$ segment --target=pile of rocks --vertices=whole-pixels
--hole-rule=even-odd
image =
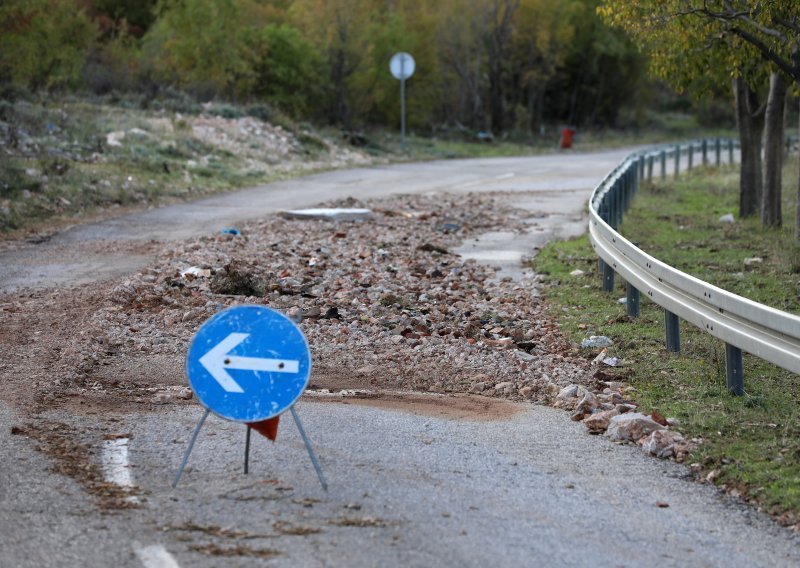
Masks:
[[[679,461],[684,461],[691,451],[694,441],[686,440],[675,428],[679,425],[675,419],[666,418],[655,410],[650,416],[637,411],[637,405],[627,398],[628,387],[623,381],[601,381],[595,391],[576,384],[563,388],[558,394],[554,406],[572,411],[571,418],[575,421],[582,421],[590,434],[604,434],[612,440],[621,443],[635,443],[647,453],[660,458],[673,458]],[[604,373],[600,371],[594,375],[602,377]]]
[[[522,230],[522,213],[497,204],[491,197],[472,195],[465,197],[404,196],[363,204],[351,200],[329,205],[367,207],[374,211],[370,220],[342,222],[272,218],[228,232],[196,239],[163,254],[154,267],[113,288],[108,306],[95,312],[93,325],[105,331],[99,344],[147,353],[177,353],[185,350],[188,341],[205,318],[230,304],[255,303],[268,305],[297,317],[308,338],[317,370],[363,379],[382,388],[414,389],[435,392],[464,392],[550,402],[564,385],[585,379],[586,366],[545,311],[539,295],[543,283],[532,273],[519,282],[495,279],[495,269],[464,260],[448,250],[466,239],[500,226]]]
[[[195,117],[186,117],[182,118],[190,125],[193,137],[209,146],[229,152],[238,157],[248,164],[248,170],[255,172],[280,172],[298,170],[311,170],[322,167],[338,167],[364,165],[373,162],[372,158],[363,152],[349,146],[332,144],[323,138],[308,132],[296,134],[282,127],[251,117],[244,117],[231,119],[205,114]],[[323,156],[314,157],[300,140],[304,138],[313,140],[315,149],[323,151]]]

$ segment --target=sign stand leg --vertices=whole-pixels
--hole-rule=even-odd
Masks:
[[[207,408],[204,414],[198,423],[192,435],[188,446],[184,454],[184,456],[174,481],[173,480],[172,487],[176,487],[181,477],[199,432],[211,411]]]
[[[247,475],[249,471],[249,455],[250,451],[251,429],[249,425],[246,428],[245,452],[244,461],[244,474]]]
[[[314,453],[309,440],[305,432],[301,422],[293,406],[290,408],[294,421],[303,440],[310,458],[318,476],[321,485],[324,490],[327,491],[327,483],[326,481],[320,465]]]

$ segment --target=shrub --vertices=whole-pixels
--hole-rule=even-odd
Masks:
[[[0,77],[4,76],[12,83],[33,89],[52,88],[74,85],[79,81],[88,53],[94,43],[98,33],[97,27],[86,14],[80,3],[74,0],[63,0],[56,2],[45,0],[4,0],[0,5]]]
[[[267,100],[292,116],[304,116],[308,114],[312,103],[319,95],[317,86],[323,83],[321,77],[322,59],[310,42],[305,39],[299,30],[285,24],[280,26],[272,24],[266,27],[255,40],[255,61],[254,65],[255,79],[253,94]]]

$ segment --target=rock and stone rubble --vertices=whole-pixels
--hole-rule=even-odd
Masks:
[[[449,252],[462,243],[491,230],[525,231],[525,214],[484,193],[464,196],[447,195],[401,196],[364,202],[348,199],[319,205],[325,207],[370,209],[373,215],[361,220],[286,219],[276,215],[228,231],[212,233],[163,248],[149,268],[108,288],[84,292],[86,307],[75,310],[74,333],[64,333],[50,355],[48,375],[35,380],[38,399],[55,405],[87,393],[114,398],[115,404],[135,395],[135,404],[182,404],[192,397],[178,373],[191,339],[205,320],[224,308],[239,304],[262,304],[278,309],[296,320],[308,338],[314,363],[310,387],[329,391],[461,393],[553,405],[570,411],[574,421],[583,420],[591,433],[610,432],[612,436],[641,444],[649,453],[661,457],[685,457],[685,441],[661,423],[623,436],[621,426],[637,414],[625,383],[597,369],[597,351],[569,343],[547,311],[541,297],[543,282],[535,273],[525,272],[520,280],[497,277],[495,269]],[[43,309],[41,297],[36,302],[8,304],[10,310]],[[173,374],[173,383],[151,378],[165,374],[164,369]],[[56,293],[50,303],[75,302]]]
[[[495,269],[464,260],[448,251],[460,242],[506,222],[515,214],[483,195],[465,197],[398,197],[366,204],[348,200],[332,206],[371,208],[373,218],[361,221],[332,221],[271,218],[240,228],[240,235],[216,234],[191,240],[161,256],[152,268],[117,285],[111,292],[109,304],[95,313],[92,324],[103,331],[101,345],[121,346],[144,353],[182,353],[199,325],[216,311],[239,303],[260,303],[295,316],[309,340],[316,369],[340,374],[344,383],[357,375],[380,388],[407,389],[441,393],[462,392],[549,403],[565,384],[591,382],[586,365],[546,313],[539,296],[542,284],[533,273],[518,282],[494,279]]]

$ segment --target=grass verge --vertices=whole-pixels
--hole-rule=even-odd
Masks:
[[[749,355],[744,356],[746,396],[735,397],[726,392],[724,344],[688,324],[681,324],[681,354],[667,352],[664,345],[664,310],[642,299],[641,317],[632,321],[619,299],[625,296],[624,282],[617,278],[614,293],[603,293],[596,258],[586,236],[575,240],[549,244],[534,260],[536,270],[549,276],[548,301],[564,332],[576,343],[589,335],[606,335],[614,341],[613,354],[623,360],[623,366],[611,369],[635,387],[636,397],[644,411],[656,410],[679,419],[681,433],[700,442],[689,460],[698,477],[737,494],[778,518],[783,523],[800,529],[800,377]],[[719,222],[720,215],[737,212],[738,173],[731,169],[707,170],[642,187],[625,219],[620,232],[652,255],[680,269],[737,294],[788,312],[798,313],[798,250],[792,236],[794,208],[792,184],[796,181],[797,161],[785,170],[784,229],[762,229],[757,220],[737,220],[732,225]],[[584,275],[570,275],[579,268]]]

